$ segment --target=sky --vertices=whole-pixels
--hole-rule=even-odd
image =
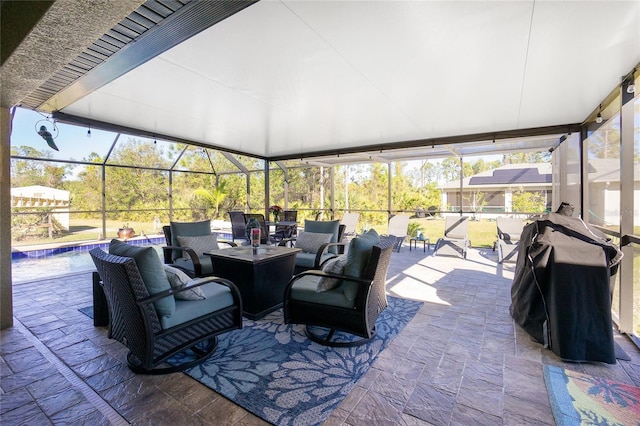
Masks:
[[[11,147],[24,146],[29,146],[41,152],[49,151],[53,154],[52,158],[68,160],[81,160],[93,152],[105,155],[115,139],[116,134],[95,129],[91,129],[91,138],[87,136],[88,127],[80,127],[59,123],[55,123],[58,130],[57,137],[53,129],[53,120],[46,115],[38,112],[17,107],[13,123],[11,139]],[[60,151],[53,151],[36,131],[41,125],[45,125],[48,131],[54,135],[54,141]]]

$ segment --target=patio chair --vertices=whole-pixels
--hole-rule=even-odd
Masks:
[[[275,228],[275,232],[271,235],[271,239],[279,243],[285,240],[295,237],[297,234],[297,210],[283,210],[283,217],[282,221],[288,224],[283,225],[276,223]],[[296,221],[296,224],[290,224]]]
[[[496,220],[498,241],[496,243],[498,254],[498,263],[502,263],[505,261],[511,261],[516,262],[517,260],[519,241],[524,227],[523,219],[519,218],[498,217]]]
[[[293,244],[295,248],[299,248],[303,251],[297,253],[296,257],[294,273],[297,274],[309,269],[320,269],[323,263],[331,258],[336,257],[343,252],[346,245],[342,240],[345,227],[339,223],[339,220],[327,221],[319,221],[305,220],[304,230],[299,232],[297,237],[290,239],[286,244]]]
[[[468,248],[470,244],[468,238],[468,217],[452,216],[447,216],[445,220],[445,226],[444,237],[438,239],[434,251],[434,255],[448,255],[459,256],[466,259]]]
[[[243,241],[241,242],[247,242],[246,233],[246,223],[245,219],[244,212],[240,211],[228,211],[231,223],[232,237],[232,241],[235,242],[237,238]]]
[[[285,291],[283,307],[285,323],[304,324],[307,336],[316,343],[331,346],[356,346],[369,342],[376,334],[375,324],[379,315],[387,306],[385,287],[387,270],[390,262],[393,246],[390,240],[386,243],[378,237],[377,233],[372,229],[350,241],[347,254],[339,258],[322,270],[309,270],[293,277]],[[362,338],[354,340],[349,336],[334,335],[336,331],[351,334]]]
[[[203,253],[219,249],[221,243],[230,246],[236,246],[235,242],[218,240],[216,234],[211,234],[210,220],[195,222],[172,222],[167,226],[163,226],[163,232],[165,236],[166,246],[163,247],[163,252],[165,264],[170,264],[182,270],[192,277],[199,277],[208,276],[213,274],[213,267],[210,256]]]
[[[391,240],[393,242],[395,251],[399,252],[402,246],[402,245],[408,234],[408,226],[410,217],[407,215],[392,215],[388,222],[388,228],[387,233],[384,237]]]
[[[341,220],[341,224],[345,225],[344,236],[347,237],[351,237],[357,235],[356,227],[359,220],[359,213],[353,213],[345,212]]]
[[[98,248],[89,251],[100,276],[107,302],[109,314],[109,337],[123,343],[129,350],[127,357],[128,366],[134,373],[153,374],[163,374],[181,371],[203,362],[213,353],[217,345],[217,335],[242,327],[242,304],[239,291],[231,281],[215,277],[201,278],[181,288],[172,287],[168,280],[159,257],[154,248],[133,246],[119,241],[110,246],[110,254]],[[169,358],[188,349],[196,355],[181,363],[165,364]],[[196,290],[200,289],[205,298],[200,300],[178,300],[178,295]]]

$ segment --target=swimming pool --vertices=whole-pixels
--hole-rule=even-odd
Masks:
[[[44,278],[64,275],[95,270],[95,266],[88,251],[98,247],[108,251],[109,241],[81,244],[70,246],[63,246],[47,248],[20,250],[19,248],[12,250],[12,282],[16,283],[36,280]],[[127,243],[142,246],[154,246],[161,259],[163,258],[162,248],[165,244],[165,237],[149,237],[147,238],[136,238],[127,240]],[[231,240],[231,233],[217,232],[219,240]]]
[[[96,270],[89,251],[97,247],[108,250],[109,242],[94,243],[71,246],[57,247],[23,251],[19,250],[12,251],[12,281],[16,283],[69,274]],[[143,246],[153,246],[162,257],[162,246],[166,244],[164,238],[154,238],[126,241],[131,244]]]

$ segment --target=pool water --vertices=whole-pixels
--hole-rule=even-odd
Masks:
[[[95,266],[89,253],[91,249],[98,247],[108,251],[109,241],[103,241],[68,247],[58,247],[35,250],[12,250],[12,281],[16,283],[36,280],[45,278],[95,270]],[[163,259],[162,247],[166,244],[164,237],[147,237],[127,240],[129,244],[141,246],[154,246],[161,259]],[[217,232],[219,240],[231,240],[231,234],[226,232]]]
[[[98,245],[73,247],[70,251],[60,252],[49,250],[45,253],[41,250],[30,252],[22,252],[16,256],[12,256],[12,281],[16,283],[36,280],[51,277],[83,272],[92,271],[96,269],[89,253],[90,249],[98,246],[105,250],[108,250],[108,243]],[[162,238],[162,244],[153,245],[162,260],[162,246],[165,242]]]
[[[12,259],[12,280],[14,283],[28,281],[86,271],[90,271],[95,270],[95,266],[88,252],[81,252],[71,251],[41,258],[30,258]]]

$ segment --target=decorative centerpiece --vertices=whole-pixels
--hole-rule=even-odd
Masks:
[[[246,236],[247,240],[251,245],[252,237],[252,229],[260,229],[260,223],[255,218],[251,218],[247,221],[246,228]]]
[[[273,214],[273,216],[274,222],[278,222],[281,214],[283,210],[279,205],[271,205],[273,206],[269,207],[269,212]]]

